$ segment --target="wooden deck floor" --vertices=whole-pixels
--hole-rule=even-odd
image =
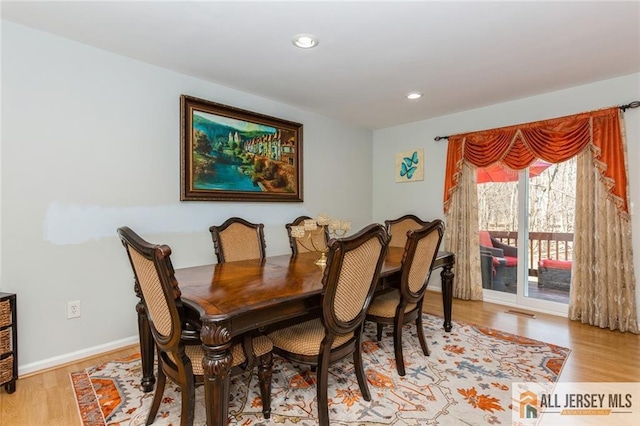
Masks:
[[[529,280],[529,297],[531,298],[550,301],[567,304],[569,303],[569,291],[561,289],[544,287],[539,287],[538,282],[533,280]],[[516,285],[506,285],[507,289],[509,293],[516,293]]]

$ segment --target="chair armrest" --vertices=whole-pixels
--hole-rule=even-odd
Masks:
[[[502,249],[498,248],[489,247],[481,245],[480,246],[481,253],[484,251],[490,253],[492,256],[497,257],[504,257],[504,253]]]
[[[483,288],[487,288],[490,289],[492,285],[492,278],[495,272],[493,265],[493,257],[490,251],[486,250],[482,250],[482,247],[480,251],[481,269],[481,274],[482,284]]]
[[[514,257],[518,258],[517,247],[508,245],[499,241],[493,237],[491,237],[491,239],[495,248],[498,248],[502,250],[504,254],[502,255],[505,256]]]

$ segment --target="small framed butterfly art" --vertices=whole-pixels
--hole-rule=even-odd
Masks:
[[[402,152],[396,154],[395,171],[395,182],[411,182],[424,180],[424,159],[423,148]]]

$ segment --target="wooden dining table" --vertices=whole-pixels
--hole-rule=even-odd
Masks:
[[[201,324],[200,336],[205,353],[203,363],[205,380],[204,384],[207,425],[226,425],[228,421],[229,373],[232,359],[230,351],[231,341],[235,336],[319,312],[321,305],[322,281],[324,268],[315,264],[319,253],[312,252],[292,255],[273,256],[261,259],[213,264],[176,269],[175,273],[182,295],[182,302],[193,314],[198,316]],[[139,303],[137,307],[143,373],[142,386],[145,391],[152,391],[155,381],[153,367],[154,347],[143,305]],[[444,321],[443,326],[447,332],[452,328],[451,318],[454,254],[447,252],[439,252],[433,269],[441,268]],[[389,247],[380,275],[378,288],[382,290],[399,284],[401,273],[402,248]]]

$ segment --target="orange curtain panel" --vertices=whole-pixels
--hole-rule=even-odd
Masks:
[[[444,212],[448,211],[452,193],[456,191],[463,161],[467,162],[477,167],[484,167],[496,163],[500,163],[514,170],[524,169],[539,159],[552,163],[563,162],[573,157],[588,147],[593,151],[595,164],[606,184],[609,194],[613,199],[620,213],[628,218],[627,180],[618,106],[605,109],[547,120],[489,130],[449,136],[444,193]]]

